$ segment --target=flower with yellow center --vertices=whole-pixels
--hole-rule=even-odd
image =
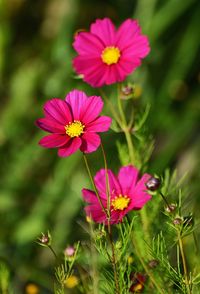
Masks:
[[[74,120],[74,122],[70,122],[69,124],[65,126],[66,134],[72,138],[81,136],[84,132],[84,129],[85,125],[83,125],[80,121]]]
[[[116,64],[119,60],[120,56],[121,56],[120,51],[117,47],[111,46],[110,47],[106,47],[102,52],[101,57],[103,62],[108,65]]]
[[[113,209],[116,210],[123,210],[128,207],[129,201],[130,203],[130,198],[128,198],[125,194],[124,196],[120,194],[120,195],[114,198],[111,203],[112,203]]]
[[[73,288],[77,286],[79,281],[78,282],[78,278],[74,275],[72,275],[68,277],[65,281],[65,285],[66,287],[71,289],[72,288]]]

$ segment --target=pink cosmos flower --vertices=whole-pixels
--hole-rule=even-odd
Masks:
[[[85,93],[77,90],[73,90],[66,96],[65,100],[54,98],[44,104],[44,111],[45,117],[37,120],[36,123],[38,127],[51,134],[42,138],[39,143],[42,147],[49,148],[58,148],[58,155],[61,157],[65,157],[70,155],[79,149],[86,154],[94,151],[100,146],[100,136],[96,133],[106,131],[109,129],[111,122],[111,118],[106,116],[99,116],[100,113],[103,107],[103,102],[101,98],[96,96],[87,97]]]
[[[91,25],[90,32],[81,32],[76,34],[73,46],[79,55],[73,59],[73,65],[77,73],[83,75],[83,80],[94,87],[99,87],[122,81],[141,64],[141,59],[148,55],[150,49],[148,39],[147,37],[141,34],[141,28],[136,20],[128,19],[122,23],[120,27],[117,30],[109,18],[102,19],[97,19],[96,22]]]
[[[147,188],[146,188],[145,184],[151,176],[148,174],[144,174],[140,179],[138,169],[135,167],[130,165],[121,168],[117,177],[113,174],[111,170],[108,170],[108,174],[110,191],[111,196],[110,201],[110,212],[111,218],[110,223],[114,224],[122,221],[123,217],[131,210],[138,210],[142,208],[152,197],[146,192]],[[89,204],[85,209],[87,216],[91,217],[95,222],[99,223],[103,223],[107,224],[107,219],[105,213],[103,212],[96,195],[93,191],[87,189],[83,189],[82,192],[84,200]],[[99,193],[103,206],[107,208],[106,181],[105,169],[103,169],[98,172],[94,178],[95,184]]]

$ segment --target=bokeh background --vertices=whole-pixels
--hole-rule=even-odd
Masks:
[[[81,154],[77,153],[69,158],[61,159],[57,157],[56,150],[45,150],[37,145],[43,134],[34,124],[35,120],[42,115],[42,106],[45,101],[53,97],[64,98],[67,93],[74,88],[85,90],[88,95],[98,94],[97,90],[92,88],[75,78],[71,62],[75,54],[72,47],[73,37],[76,30],[89,28],[90,23],[97,18],[110,17],[118,25],[127,18],[132,17],[138,19],[143,31],[150,38],[151,52],[142,65],[130,78],[142,91],[137,103],[142,105],[151,104],[151,110],[146,124],[155,141],[155,148],[149,164],[148,171],[160,174],[168,167],[177,170],[179,177],[187,173],[184,185],[188,185],[190,210],[198,217],[200,206],[200,175],[199,171],[200,137],[199,127],[200,109],[199,89],[200,77],[199,63],[200,55],[199,31],[200,4],[199,0],[131,0],[0,0],[0,86],[1,92],[0,127],[0,257],[10,268],[13,293],[23,293],[25,285],[32,281],[39,285],[41,293],[52,293],[53,285],[53,257],[49,251],[38,246],[34,241],[40,233],[49,230],[53,237],[53,243],[56,250],[61,251],[69,244],[87,237],[79,222],[84,220],[83,204],[80,191],[83,186],[89,187],[89,182],[87,178]],[[116,170],[119,166],[117,150],[114,144],[119,137],[111,131],[103,136],[108,156],[108,164]],[[103,166],[98,151],[89,157],[94,171]]]

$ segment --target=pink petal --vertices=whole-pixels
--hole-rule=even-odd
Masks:
[[[145,185],[147,181],[151,178],[151,175],[147,174],[144,174],[141,179],[137,182],[135,188],[132,189],[131,194],[132,201],[130,206],[134,209],[141,209],[145,204],[147,202],[151,199],[151,194],[150,196],[147,192],[147,189]]]
[[[96,36],[90,33],[86,32],[80,32],[75,38],[75,40],[73,44],[74,49],[81,55],[86,55],[90,56],[90,54],[97,57],[100,56],[104,48],[104,45],[102,41]]]
[[[127,20],[123,22],[117,31],[116,36],[116,44],[123,52],[124,48],[126,48],[133,44],[135,37],[141,34],[141,30],[139,25],[137,21],[131,19],[127,19]]]
[[[85,132],[81,138],[82,138],[82,144],[80,148],[81,151],[85,153],[90,153],[96,151],[99,146],[101,142],[99,135],[95,133],[91,133],[87,132],[86,133]]]
[[[56,120],[59,123],[65,125],[69,122],[70,122],[72,118],[70,110],[68,107],[66,102],[60,99],[56,98],[55,98],[45,103],[44,108],[45,115],[49,118]]]
[[[40,128],[48,132],[53,133],[61,134],[65,134],[65,130],[64,126],[58,123],[53,119],[47,118],[41,118],[36,121],[36,125]]]
[[[105,169],[101,169],[95,176],[94,178],[95,184],[98,190],[102,196],[107,197],[106,194],[106,176]],[[121,188],[119,183],[117,179],[114,174],[113,174],[111,170],[108,170],[108,176],[109,186],[111,197],[113,196],[113,197],[117,195],[121,194]]]
[[[92,191],[88,189],[82,189],[82,195],[85,201],[89,203],[97,204],[99,203],[98,200],[97,196],[96,196],[95,192]]]
[[[90,29],[91,33],[99,37],[102,42],[103,40],[103,42],[105,46],[114,45],[116,32],[115,33],[115,28],[112,22],[109,18],[105,18],[103,19],[97,19],[96,22],[91,25]]]
[[[85,207],[86,215],[92,218],[92,220],[98,223],[106,223],[107,219],[106,215],[102,209],[100,205],[89,205]]]
[[[117,66],[120,71],[124,73],[124,76],[126,76],[131,73],[138,67],[141,65],[141,60],[136,57],[132,58],[124,58],[124,59],[122,58],[118,64],[117,65]]]
[[[94,87],[99,87],[103,85],[105,80],[105,76],[108,66],[107,66],[102,62],[101,58],[92,58],[88,56],[77,56],[73,61],[73,67],[75,68],[76,72],[83,75],[83,80],[89,84]]]
[[[132,56],[134,59],[134,56],[140,58],[144,58],[150,51],[149,42],[147,37],[141,35],[136,37],[132,44],[131,44],[126,48],[123,51],[123,55],[126,56]]]
[[[118,175],[118,179],[122,188],[123,194],[124,195],[129,195],[129,191],[135,188],[136,183],[138,178],[139,173],[138,169],[134,167],[129,165],[121,168]]]
[[[75,120],[79,120],[80,119],[80,115],[82,107],[87,100],[88,99],[86,95],[83,91],[75,90],[73,90],[67,95],[65,99],[66,101],[71,107],[73,115],[73,119]]]
[[[48,148],[52,148],[59,147],[64,145],[69,141],[69,137],[66,135],[62,135],[53,134],[46,136],[42,138],[39,142],[39,144],[43,147]]]
[[[62,148],[59,148],[58,153],[59,156],[62,157],[66,157],[74,153],[80,148],[81,144],[81,140],[78,136],[77,138],[74,138],[69,141],[65,146],[62,146]]]
[[[103,132],[108,130],[112,122],[112,119],[110,117],[106,116],[101,116],[99,117],[93,121],[88,124],[87,123],[86,130],[89,132]]]
[[[83,106],[81,112],[80,119],[83,123],[87,125],[87,124],[91,122],[98,117],[100,113],[102,110],[103,106],[103,102],[101,98],[101,97],[96,96],[92,96],[90,97],[89,97]]]

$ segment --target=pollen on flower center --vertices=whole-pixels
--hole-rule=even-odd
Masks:
[[[109,47],[107,47],[103,50],[101,55],[102,61],[108,65],[115,64],[117,63],[120,57],[121,56],[120,51],[117,47],[111,46]]]
[[[129,201],[130,203],[130,197],[129,199],[126,195],[124,196],[120,194],[121,195],[116,196],[112,201],[112,203],[111,201],[114,210],[123,210],[128,207]]]
[[[85,126],[79,121],[74,120],[74,122],[70,122],[69,124],[65,126],[66,134],[72,138],[74,137],[78,137],[82,134],[84,133],[84,128]]]

